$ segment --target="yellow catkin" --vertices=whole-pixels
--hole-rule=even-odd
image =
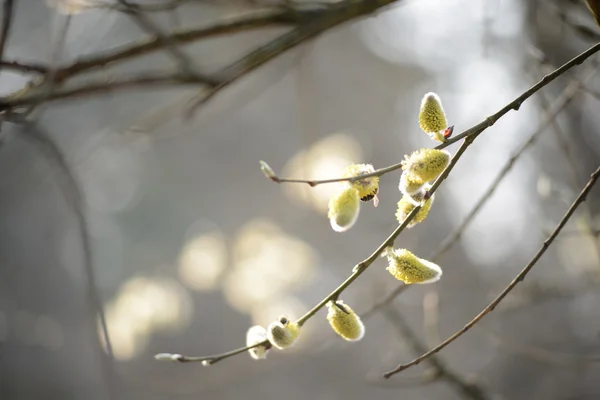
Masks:
[[[292,321],[286,316],[280,316],[278,320],[270,324],[267,329],[267,336],[272,345],[279,349],[284,349],[293,346],[299,335],[299,328],[298,324]]]
[[[437,265],[427,260],[421,259],[406,249],[399,249],[395,250],[389,250],[384,254],[387,256],[389,264],[387,270],[397,279],[402,281],[407,284],[426,284],[435,282],[439,280],[442,274],[441,268]]]
[[[423,97],[419,113],[419,124],[422,130],[434,139],[442,142],[446,141],[442,132],[448,127],[445,113],[440,99],[438,95],[432,92],[429,92]]]
[[[409,174],[405,172],[403,172],[400,179],[399,184],[399,189],[402,194],[408,196],[412,196],[422,191],[422,190],[426,182],[422,182],[413,180]]]
[[[358,192],[352,185],[344,185],[342,190],[337,193],[330,198],[328,216],[332,229],[337,232],[344,232],[350,229],[355,223],[358,217],[360,209],[360,200]]]
[[[259,325],[255,325],[248,329],[246,336],[246,346],[253,346],[266,340],[267,338],[267,332],[265,328]],[[248,351],[251,357],[256,360],[265,359],[268,351],[271,346],[269,342],[265,345],[258,346],[250,349]]]
[[[444,150],[426,148],[422,148],[413,152],[408,156],[405,157],[402,166],[404,173],[406,173],[406,179],[416,183],[423,183],[431,181],[438,177],[450,163],[450,153]]]
[[[358,341],[364,336],[365,328],[359,316],[347,305],[342,300],[337,300],[336,302],[330,301],[327,304],[328,311],[327,315],[327,319],[330,325],[335,332],[344,339],[348,341]]]
[[[396,217],[399,223],[402,223],[408,215],[416,206],[411,198],[405,195],[398,203],[396,213]],[[435,196],[434,193],[431,197],[422,204],[421,208],[416,215],[406,227],[411,228],[417,224],[425,220],[430,210],[434,200]]]
[[[351,184],[358,192],[361,201],[370,201],[377,195],[378,191],[379,178],[375,176],[352,182]],[[353,164],[346,168],[343,175],[344,178],[353,177],[375,172],[374,167],[370,164]]]

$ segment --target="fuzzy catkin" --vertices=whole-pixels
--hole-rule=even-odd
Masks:
[[[378,192],[379,177],[374,176],[358,180],[350,183],[358,192],[361,201],[368,201],[373,199]],[[355,177],[375,172],[374,167],[370,164],[353,164],[346,168],[343,175],[344,178]]]
[[[434,139],[443,142],[445,139],[442,132],[448,127],[446,116],[440,98],[436,93],[430,92],[423,97],[419,113],[419,124],[422,130]]]
[[[397,279],[402,281],[407,284],[426,284],[435,282],[439,280],[442,274],[441,268],[437,265],[427,260],[421,259],[406,249],[399,249],[397,250],[389,250],[386,254],[389,264],[386,269]]]
[[[399,223],[401,223],[405,220],[408,215],[416,206],[414,203],[413,199],[406,195],[402,197],[397,206],[396,217]],[[434,200],[436,194],[434,194],[422,204],[420,209],[415,216],[407,226],[407,228],[411,228],[421,222],[425,220],[430,210]]]
[[[293,346],[299,335],[299,325],[291,320],[286,316],[280,316],[278,320],[270,324],[267,329],[267,337],[272,345],[279,349],[284,349]]]
[[[431,181],[438,177],[450,163],[450,153],[444,150],[426,148],[422,148],[413,152],[408,156],[406,156],[402,165],[403,173],[406,173],[406,179],[416,183],[423,183]]]
[[[339,336],[348,341],[358,341],[364,336],[365,328],[359,316],[347,305],[341,300],[337,300],[336,302],[330,301],[327,304],[328,312],[326,317],[331,327]]]
[[[344,232],[350,229],[355,223],[358,217],[360,209],[360,200],[358,191],[352,186],[348,185],[344,185],[344,188],[339,192],[330,198],[328,216],[332,229],[337,232]]]

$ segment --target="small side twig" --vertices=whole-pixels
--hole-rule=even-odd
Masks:
[[[545,86],[570,69],[580,64],[600,50],[600,42],[583,52],[549,74],[545,75],[541,80],[497,112],[476,125],[464,131],[434,148],[439,149],[443,149],[463,139],[471,137],[476,137],[484,131],[492,126],[501,118],[511,110],[517,111],[523,102]],[[303,183],[312,186],[345,181],[352,182],[370,177],[379,176],[401,169],[402,161],[384,168],[379,169],[373,172],[355,177],[349,177],[318,180],[308,180],[292,178],[281,178],[274,174],[270,179],[277,183]]]
[[[600,176],[600,166],[591,176],[590,179],[558,224],[550,236],[546,239],[541,247],[531,260],[504,290],[486,307],[475,317],[462,328],[437,346],[408,363],[399,365],[395,368],[385,373],[383,377],[388,378],[410,367],[418,364],[429,357],[437,353],[469,330],[496,307],[512,290],[519,282],[523,281],[528,272],[532,269],[554,240],[580,204],[585,200],[588,194]]]

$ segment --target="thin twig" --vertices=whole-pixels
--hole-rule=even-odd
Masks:
[[[4,59],[3,58],[5,49],[8,38],[12,24],[13,16],[14,0],[4,0],[3,6],[3,10],[2,21],[0,31],[0,60]]]
[[[12,70],[17,72],[28,73],[45,74],[48,69],[47,65],[36,63],[25,63],[14,61],[0,60],[0,69]]]
[[[42,92],[33,92],[25,96],[7,100],[9,105],[0,101],[0,108],[12,108],[34,104],[42,100],[54,100],[70,98],[85,95],[96,94],[128,89],[135,87],[146,87],[184,85],[204,85],[205,81],[196,77],[184,74],[178,72],[174,73],[169,72],[165,73],[150,73],[138,76],[127,77],[106,81],[90,82],[78,87],[56,90],[49,94]]]
[[[442,149],[467,137],[477,136],[487,129],[495,124],[499,119],[512,110],[518,111],[523,102],[545,86],[570,69],[580,64],[600,50],[600,42],[593,46],[544,77],[541,80],[504,107],[478,124],[466,130],[434,148],[438,149]],[[379,169],[371,173],[353,177],[347,177],[319,180],[307,180],[292,178],[281,178],[275,175],[269,178],[277,183],[303,183],[313,187],[322,184],[332,183],[346,181],[353,182],[375,176],[381,176],[387,173],[395,171],[402,167],[402,161],[384,168]]]
[[[431,356],[428,360],[436,372],[439,378],[444,380],[451,385],[461,394],[466,398],[477,400],[484,400],[490,398],[481,387],[473,383],[468,383],[453,371],[437,356]],[[413,331],[404,317],[398,310],[388,305],[383,312],[386,317],[394,326],[397,330],[399,334],[415,353],[421,354],[427,350],[426,346],[419,338],[417,334]]]
[[[437,353],[462,335],[470,329],[486,315],[494,310],[494,309],[510,292],[519,282],[521,282],[549,247],[580,204],[584,201],[597,180],[600,176],[600,166],[591,176],[587,184],[583,189],[560,221],[551,235],[546,239],[541,247],[532,259],[504,290],[486,307],[475,317],[462,328],[437,346],[408,363],[400,365],[384,374],[384,378],[389,378],[395,374],[405,370],[410,367],[419,364],[420,362]]]
[[[193,63],[185,53],[179,49],[178,44],[172,37],[162,32],[161,28],[149,18],[134,5],[125,0],[118,0],[119,4],[123,6],[123,12],[130,16],[135,23],[142,29],[148,33],[154,35],[157,39],[179,64],[181,72],[203,81],[210,86],[215,86],[219,83],[213,78],[195,71],[193,67]]]

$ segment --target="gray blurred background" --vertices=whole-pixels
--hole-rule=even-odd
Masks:
[[[459,132],[485,119],[559,65],[592,45],[600,36],[582,0],[406,0],[367,18],[344,24],[288,52],[225,89],[188,120],[181,113],[194,88],[141,88],[50,103],[39,110],[39,126],[57,142],[85,192],[97,289],[104,306],[115,358],[105,369],[96,312],[90,303],[80,236],[72,208],[65,202],[56,167],[11,124],[3,124],[0,162],[0,399],[109,399],[111,386],[119,399],[455,399],[471,398],[443,379],[419,385],[427,361],[384,382],[380,374],[417,356],[384,312],[366,319],[366,337],[358,343],[345,343],[330,330],[322,311],[307,323],[296,346],[284,352],[270,351],[267,361],[254,361],[245,353],[214,365],[158,363],[152,356],[160,351],[205,356],[243,346],[248,326],[268,323],[283,313],[298,318],[346,278],[356,263],[370,255],[397,225],[394,215],[398,199],[398,172],[381,177],[379,208],[365,202],[355,227],[343,235],[332,231],[327,220],[327,202],[334,186],[276,185],[263,177],[258,162],[265,159],[282,177],[335,178],[349,162],[368,162],[379,168],[398,162],[411,150],[435,144],[419,130],[417,115],[422,95],[433,90],[440,95],[449,119]],[[600,212],[599,189],[594,190],[529,276],[490,316],[439,354],[439,359],[466,385],[476,384],[488,399],[592,400],[600,398]],[[437,261],[445,272],[440,283],[408,289],[392,303],[426,347],[434,346],[478,314],[515,276],[539,248],[600,162],[600,77],[589,82],[523,156],[457,243]],[[554,82],[480,136],[439,190],[427,222],[403,233],[395,244],[428,258],[460,223],[510,157],[538,128],[549,106],[569,82],[590,72],[590,61]],[[104,8],[73,14],[59,64],[145,37],[128,16]],[[46,63],[65,16],[42,0],[20,0],[5,58]],[[270,28],[207,40],[182,47],[202,71],[215,71],[284,31]],[[167,31],[179,27],[194,27],[275,1],[190,1],[171,13],[153,13],[151,17]],[[341,297],[356,310],[364,311],[398,285],[380,259]],[[169,67],[172,60],[160,52],[81,77],[81,81]],[[0,77],[2,96],[19,89],[29,77],[4,70]]]

